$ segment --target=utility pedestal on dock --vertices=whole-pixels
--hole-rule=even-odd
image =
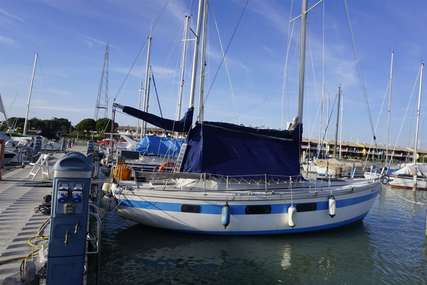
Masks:
[[[57,162],[54,167],[54,174],[52,200],[52,209],[51,224],[48,253],[47,270],[47,284],[79,285],[84,283],[84,268],[86,253],[86,236],[88,216],[88,202],[91,183],[91,174],[92,168],[90,163],[86,157],[80,153],[69,153]]]

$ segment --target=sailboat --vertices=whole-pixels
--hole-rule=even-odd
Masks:
[[[152,178],[136,186],[122,186],[119,182],[112,187],[114,196],[118,201],[118,213],[124,217],[145,225],[173,230],[205,234],[236,235],[282,234],[316,231],[340,227],[362,220],[367,215],[377,196],[380,188],[379,182],[370,180],[354,180],[334,182],[328,181],[307,181],[300,174],[300,151],[302,136],[302,124],[303,112],[307,0],[302,0],[301,31],[298,115],[287,130],[258,129],[222,122],[203,121],[204,99],[204,73],[206,50],[206,29],[208,0],[199,0],[196,36],[194,44],[193,65],[190,93],[190,106],[185,116],[179,121],[163,119],[128,106],[114,105],[124,112],[138,117],[160,127],[187,134],[186,142],[181,149],[177,162],[178,171],[171,173],[146,174]],[[192,121],[194,106],[195,87],[199,48],[199,38],[202,42],[199,119],[193,126]]]
[[[401,168],[392,174],[389,179],[389,184],[391,187],[412,189],[415,190],[427,190],[427,163],[417,163],[418,156],[417,151],[418,147],[421,103],[422,91],[423,76],[424,64],[420,64],[419,88],[417,105],[416,120],[416,126],[414,146],[413,157],[413,162],[409,164],[406,164]]]

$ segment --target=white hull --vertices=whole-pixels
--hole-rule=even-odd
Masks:
[[[418,190],[427,190],[427,178],[417,178],[416,183],[415,182],[413,178],[414,177],[395,177],[391,176],[390,179],[389,185],[392,187],[398,188],[402,188],[413,189],[414,187]]]
[[[336,214],[333,218],[329,216],[328,207],[328,198],[331,192],[331,188],[318,191],[303,189],[294,190],[294,198],[292,203],[288,192],[284,193],[277,189],[273,192],[252,194],[244,193],[237,194],[232,191],[197,192],[185,191],[145,190],[122,191],[116,192],[115,197],[120,201],[119,214],[124,217],[145,225],[173,230],[212,234],[232,234],[236,235],[265,234],[282,234],[314,231],[338,227],[361,220],[367,215],[378,193],[381,185],[377,182],[369,182],[365,182],[345,186],[335,187],[333,194],[336,200]],[[295,227],[289,227],[288,207],[292,204],[297,207],[302,204],[313,206],[317,209],[306,209],[302,206],[293,216]],[[268,205],[272,213],[264,214],[246,214],[247,206]],[[227,202],[230,208],[230,224],[225,228],[221,222],[222,215],[221,210]],[[182,212],[182,205],[193,205],[200,206],[200,213]]]

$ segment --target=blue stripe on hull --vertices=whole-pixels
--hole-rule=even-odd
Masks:
[[[364,219],[369,212],[363,214],[354,218],[339,222],[330,224],[310,227],[285,229],[273,230],[247,231],[201,231],[181,230],[173,229],[176,231],[196,234],[207,235],[263,235],[286,234],[292,234],[312,232],[332,229],[355,223],[360,221]]]
[[[131,200],[127,199],[122,201],[120,205],[124,207],[139,208],[157,210],[167,211],[174,212],[181,212],[182,203],[160,202],[145,201]],[[377,196],[378,192],[377,191],[367,195],[359,197],[337,200],[336,203],[337,208],[340,208],[364,202],[373,198]],[[222,210],[223,205],[207,204],[200,204],[201,208],[200,209],[200,214],[215,214],[220,215]],[[288,208],[291,204],[271,204],[271,214],[275,214],[286,213]],[[230,205],[230,215],[246,215],[245,210],[247,205]],[[328,201],[323,201],[321,202],[317,202],[317,206],[316,210],[328,210]]]

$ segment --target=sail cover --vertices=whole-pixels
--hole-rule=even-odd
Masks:
[[[181,146],[183,142],[183,139],[180,139],[169,137],[153,135],[145,135],[136,146],[135,150],[145,155],[154,155],[164,157],[170,157],[175,158],[178,154],[180,150]]]
[[[182,119],[177,121],[168,119],[162,118],[153,114],[139,110],[135,108],[128,106],[122,106],[122,111],[127,114],[145,121],[149,123],[165,130],[177,132],[188,132],[191,128],[193,116],[193,112],[194,108],[193,107],[189,108]]]
[[[281,130],[259,129],[226,123],[214,122],[203,122],[203,124],[197,123],[195,127],[190,131],[187,141],[187,150],[180,171],[187,172],[207,173],[220,175],[239,176],[275,175],[296,176],[300,174],[300,166],[299,157],[302,126],[297,126],[292,130]]]

